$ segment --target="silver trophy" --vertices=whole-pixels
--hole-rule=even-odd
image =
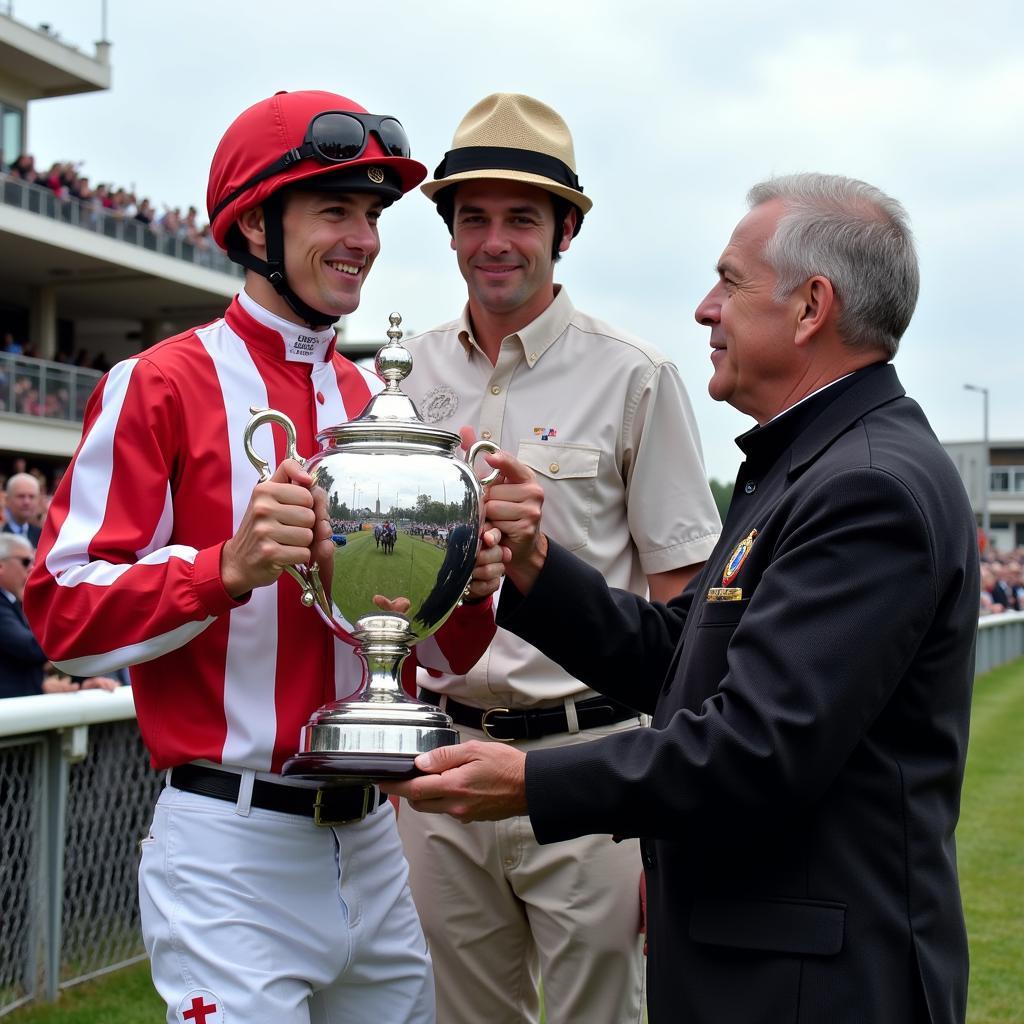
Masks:
[[[264,481],[271,477],[270,467],[252,446],[253,435],[263,423],[279,424],[287,434],[287,455],[301,463],[313,478],[312,491],[325,498],[335,546],[330,561],[286,568],[302,586],[302,604],[313,607],[334,634],[354,646],[365,665],[365,685],[358,693],[318,709],[301,732],[298,753],[283,765],[283,775],[357,783],[415,775],[413,761],[419,753],[460,741],[447,713],[405,695],[400,682],[401,668],[413,645],[433,634],[457,606],[469,582],[480,541],[482,522],[482,486],[496,478],[497,470],[478,480],[471,466],[480,452],[498,452],[496,444],[479,440],[461,460],[459,435],[425,424],[399,383],[412,371],[412,354],[401,344],[400,315],[390,316],[389,342],[376,354],[376,371],[387,383],[357,418],[317,434],[320,450],[307,460],[297,455],[295,427],[288,417],[274,410],[255,410],[244,432],[245,451]]]

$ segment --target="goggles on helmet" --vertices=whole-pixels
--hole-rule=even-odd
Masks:
[[[314,158],[324,165],[339,164],[355,160],[364,153],[371,134],[375,135],[388,156],[408,158],[412,155],[408,137],[401,123],[391,115],[376,115],[352,111],[323,111],[312,118],[307,127],[302,145],[289,151],[256,174],[222,200],[211,213],[209,218],[212,223],[220,212],[242,194],[261,182],[281,173],[299,161]]]

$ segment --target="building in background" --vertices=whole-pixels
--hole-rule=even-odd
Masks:
[[[1006,552],[1024,546],[1024,440],[988,441],[987,451],[984,442],[948,442],[943,445],[956,466],[965,486],[980,528],[983,521],[986,498],[990,523],[989,542],[993,549]]]

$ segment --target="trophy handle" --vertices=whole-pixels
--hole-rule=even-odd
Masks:
[[[250,407],[252,416],[246,427],[243,435],[245,452],[249,460],[260,475],[260,482],[268,482],[272,476],[269,464],[253,447],[252,438],[255,431],[265,423],[277,424],[285,430],[287,441],[286,457],[293,459],[305,469],[305,461],[298,453],[296,447],[297,434],[294,424],[288,416],[275,410]],[[302,591],[301,600],[304,606],[311,607],[316,599],[315,583],[319,576],[318,567],[314,564],[311,570],[308,566],[284,566],[285,570],[298,582]]]
[[[474,443],[470,448],[467,454],[466,461],[472,470],[476,458],[482,452],[488,452],[492,454],[496,454],[500,451],[500,447],[492,441],[481,440]],[[500,474],[499,469],[494,468],[483,478],[478,480],[481,485],[487,485],[495,481]]]

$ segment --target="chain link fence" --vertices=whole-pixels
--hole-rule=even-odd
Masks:
[[[41,760],[38,743],[15,743],[0,747],[0,1014],[14,1008],[33,998],[38,970],[38,924],[41,913],[39,882],[41,862],[41,788],[38,784]]]
[[[0,737],[0,1016],[38,998],[54,999],[59,990],[143,959],[137,900],[138,840],[145,834],[164,776],[151,770],[134,719],[75,725],[34,734]],[[120,702],[132,713],[131,699]]]

